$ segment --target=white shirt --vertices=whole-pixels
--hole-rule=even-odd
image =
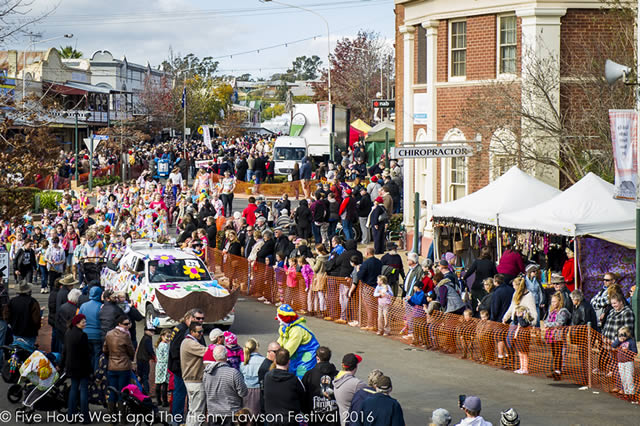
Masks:
[[[181,187],[183,186],[183,178],[181,173],[175,173],[171,172],[169,176],[169,180],[171,181],[172,185],[177,185]]]

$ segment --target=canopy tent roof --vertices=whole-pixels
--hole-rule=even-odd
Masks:
[[[353,126],[350,126],[349,131],[349,147],[353,147],[353,144],[358,141],[361,137],[365,137],[366,133],[359,129]]]
[[[540,231],[548,233],[569,236],[576,236],[611,231],[617,231],[635,228],[635,206],[632,202],[614,199],[614,186],[591,172],[578,182],[560,194],[547,201],[529,208],[511,212],[500,216],[500,227],[517,229]]]
[[[496,225],[497,216],[500,215],[500,222],[502,226],[502,214],[526,207],[533,206],[550,199],[561,192],[557,189],[544,183],[522,171],[514,166],[503,175],[485,187],[458,200],[433,206],[433,216],[440,218],[455,218],[483,224]]]
[[[632,249],[636,249],[636,229],[629,229],[628,230],[612,231],[607,231],[599,233],[589,234],[592,236],[627,248]]]
[[[367,123],[360,119],[356,120],[349,125],[353,127],[366,135],[372,127],[367,124]]]
[[[389,121],[383,121],[372,128],[368,131],[367,138],[364,140],[367,142],[376,142],[385,141],[385,133],[388,132],[390,141],[395,141],[395,127],[393,123]]]

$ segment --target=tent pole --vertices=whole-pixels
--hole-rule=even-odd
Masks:
[[[574,245],[573,249],[574,255],[574,288],[578,290],[578,267],[577,262],[578,262],[577,241],[577,237],[574,237]]]
[[[499,262],[502,254],[502,250],[500,233],[499,220],[499,214],[496,214],[496,234],[497,254],[497,262]]]

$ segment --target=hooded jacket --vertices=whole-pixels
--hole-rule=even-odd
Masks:
[[[102,336],[101,331],[100,311],[103,304],[101,300],[102,292],[102,288],[98,286],[95,286],[90,289],[89,296],[90,300],[80,306],[79,313],[85,315],[86,319],[86,327],[84,328],[84,332],[90,341],[100,341]]]
[[[456,426],[492,426],[492,423],[488,422],[481,417],[482,416],[478,416],[473,418],[466,417],[459,422]]]
[[[350,277],[353,270],[353,268],[350,263],[351,257],[355,255],[359,258],[361,263],[363,259],[362,254],[357,249],[357,242],[354,240],[347,240],[344,244],[345,249],[343,253],[336,258],[332,259],[327,263],[326,267],[328,275],[340,277]]]
[[[99,312],[99,317],[101,332],[102,339],[104,339],[107,333],[115,327],[117,318],[121,315],[124,315],[124,311],[114,302],[109,301],[104,303]]]
[[[289,418],[289,413],[301,413],[305,394],[305,389],[302,383],[295,374],[277,368],[268,372],[265,377],[264,384],[264,390],[265,412],[268,414],[278,414],[284,416],[285,420]]]
[[[366,387],[366,383],[361,380],[349,372],[345,371],[340,371],[333,382],[334,386],[335,397],[337,402],[340,415],[340,421],[342,425],[345,425],[344,419],[346,419],[350,409],[352,400],[356,392]]]
[[[208,414],[227,415],[234,413],[243,407],[243,398],[248,395],[248,390],[241,373],[227,364],[226,362],[216,361],[208,364],[205,368],[203,378],[203,383],[205,390],[207,405],[207,410]]]
[[[335,413],[335,422],[326,421],[321,423],[312,423],[315,425],[334,425],[339,423],[338,417],[337,413],[338,409],[335,397],[333,397],[333,380],[338,372],[334,364],[325,361],[319,363],[312,369],[306,372],[302,380],[304,386],[306,391],[305,398],[305,412],[312,412],[320,414],[331,413]],[[331,379],[325,384],[322,383],[324,377]]]

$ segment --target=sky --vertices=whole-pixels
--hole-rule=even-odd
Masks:
[[[68,33],[74,34],[73,39],[61,39],[36,45],[36,50],[70,44],[89,58],[96,50],[109,50],[117,59],[125,56],[129,62],[145,64],[149,62],[154,68],[168,57],[170,48],[182,55],[192,53],[201,58],[206,56],[219,57],[221,73],[238,75],[248,73],[256,77],[267,77],[274,73],[285,71],[296,56],[318,54],[326,65],[327,49],[327,28],[321,18],[310,13],[272,3],[264,3],[258,0],[33,0],[31,15],[52,11],[50,15],[32,27],[32,32],[42,34],[41,41]],[[332,49],[341,37],[354,37],[360,29],[376,31],[391,44],[394,36],[393,0],[286,0],[290,4],[309,8],[322,15],[329,23]],[[23,37],[6,43],[2,48],[27,49],[28,38]],[[264,48],[284,43],[288,45],[269,49]],[[259,53],[239,54],[261,49]]]

